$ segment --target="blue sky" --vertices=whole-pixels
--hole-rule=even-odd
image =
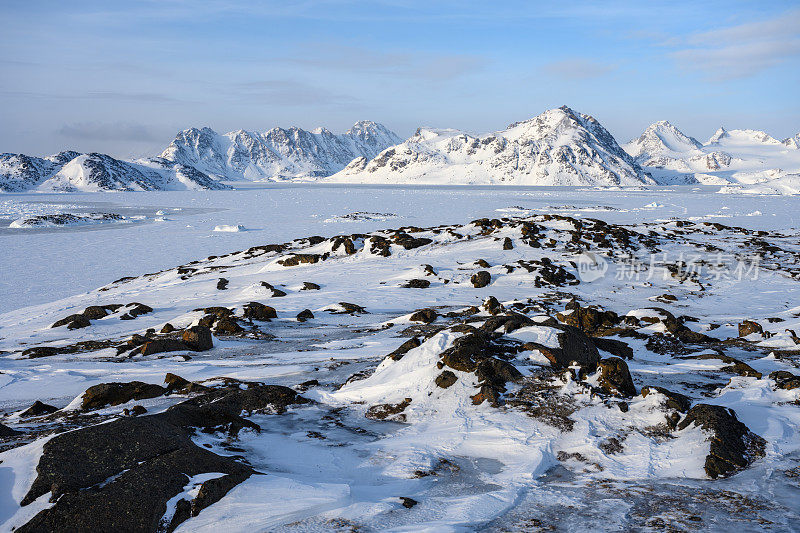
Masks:
[[[225,2],[217,0],[75,1],[1,0],[0,5],[0,152],[23,152],[41,156],[67,148],[126,157],[158,153],[180,129],[207,125],[223,133],[235,129],[264,130],[274,126],[324,127],[342,132],[358,119],[375,119],[406,137],[421,125],[489,132],[563,104],[598,118],[622,143],[639,134],[649,123],[666,118],[688,134],[704,140],[718,127],[763,129],[780,139],[800,132],[800,5],[799,1],[535,2],[405,1],[305,1]]]

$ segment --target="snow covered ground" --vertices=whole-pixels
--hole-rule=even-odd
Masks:
[[[800,326],[800,245],[795,197],[719,194],[720,187],[555,188],[397,187],[272,185],[238,190],[117,194],[9,195],[0,197],[0,243],[0,407],[7,413],[2,423],[24,434],[10,437],[29,444],[0,453],[0,528],[23,525],[42,509],[62,509],[44,493],[26,507],[18,505],[34,481],[48,432],[90,424],[81,406],[86,388],[108,382],[162,383],[167,372],[213,387],[219,377],[293,387],[313,404],[292,405],[284,414],[261,410],[246,413],[262,430],[241,429],[237,439],[225,433],[197,431],[193,442],[220,455],[243,457],[256,472],[177,527],[179,531],[486,530],[754,530],[795,531],[800,517],[800,388],[780,388],[774,371],[798,374],[800,355],[794,333]],[[634,355],[627,362],[635,394],[616,392],[599,370],[554,365],[551,351],[567,350],[561,328],[590,305],[617,316],[591,335],[627,343]],[[687,409],[671,407],[665,392],[640,393],[648,385],[685,395],[690,404],[729,407],[749,430],[746,468],[727,479],[708,479],[713,430],[696,424],[669,426],[669,416],[688,421]],[[141,355],[115,349],[129,338],[170,324],[179,331],[201,323],[222,307],[231,309],[244,331],[225,333],[217,317],[212,350],[196,352],[187,349]],[[135,222],[68,227],[6,227],[20,218],[64,212],[117,213]],[[204,483],[226,477],[213,470],[187,475],[163,505],[163,520],[179,515],[180,502],[197,501]],[[95,422],[115,420],[138,403],[155,417],[187,397],[169,393],[97,409]],[[495,367],[473,369],[452,351],[477,333],[471,327],[495,336],[475,354],[492,353]],[[587,249],[608,266],[605,277],[579,283]],[[60,409],[65,418],[23,417],[20,411],[39,399]],[[111,306],[86,324],[50,326],[90,306]],[[272,321],[246,320],[246,303],[256,301],[276,308]],[[124,470],[89,487],[94,495],[124,483]],[[758,275],[733,270],[755,255],[759,257]],[[620,345],[597,340],[600,357],[609,358]],[[418,309],[434,309],[432,321],[411,315]],[[419,345],[386,357],[414,337]],[[519,322],[513,329],[495,319],[514,316]],[[485,287],[475,282],[480,271],[490,275]],[[625,267],[647,268],[642,278]],[[752,332],[737,326],[754,319]],[[700,266],[693,275],[681,261]],[[343,301],[366,309],[343,308]]]

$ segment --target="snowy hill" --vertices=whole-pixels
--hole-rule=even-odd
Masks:
[[[661,121],[650,125],[641,136],[624,145],[625,150],[661,184],[685,184],[730,185],[737,191],[765,192],[770,191],[785,193],[795,191],[796,179],[790,176],[800,170],[800,137],[792,137],[781,142],[763,131],[738,129],[728,130],[720,127],[704,145],[684,134],[669,122]]]
[[[142,159],[135,162],[122,161],[107,155],[98,153],[80,154],[76,152],[63,152],[42,159],[21,154],[0,154],[0,192],[19,192],[33,190],[41,192],[56,191],[60,192],[79,191],[93,192],[104,191],[223,189],[227,187],[194,168],[159,158]]]
[[[631,157],[621,149],[610,133],[592,117],[563,107],[547,111],[529,120],[513,124],[504,130],[484,135],[476,136],[457,130],[429,129],[421,128],[410,138],[401,144],[383,151],[373,159],[362,157],[353,161],[342,171],[331,177],[331,181],[359,183],[478,184],[533,185],[635,185],[650,184],[654,182]]]
[[[335,134],[324,128],[308,131],[295,127],[286,129],[274,128],[263,133],[240,130],[221,135],[209,128],[193,128],[180,132],[161,155],[165,159],[194,167],[221,179],[255,181],[327,176],[340,170],[356,157],[373,157],[383,150],[400,142],[399,137],[380,124],[369,121],[360,121],[344,134]]]

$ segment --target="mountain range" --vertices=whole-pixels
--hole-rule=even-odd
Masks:
[[[340,135],[323,128],[308,131],[297,127],[275,128],[262,132],[239,130],[221,135],[208,127],[182,130],[158,157],[126,161],[103,154],[68,151],[42,158],[19,154],[0,154],[0,192],[65,191],[220,189],[230,188],[222,181],[320,181],[340,183],[613,186],[696,184],[757,188],[762,192],[796,192],[791,184],[800,181],[800,133],[781,142],[762,131],[721,128],[704,144],[666,121],[653,123],[637,138],[621,146],[595,118],[563,106],[495,132],[477,135],[454,129],[420,128],[405,142],[381,124],[362,120]]]

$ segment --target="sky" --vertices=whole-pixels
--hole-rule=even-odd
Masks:
[[[222,133],[238,129],[263,131],[275,126],[323,127],[341,133],[358,120],[375,120],[406,138],[419,126],[458,128],[476,133],[494,131],[562,104],[595,117],[622,143],[638,135],[650,122],[667,119],[687,134],[704,141],[719,127],[761,129],[782,140],[800,131],[800,0],[742,1],[519,1],[485,2],[438,0],[309,1],[133,0],[74,1],[0,0],[0,151],[43,156],[66,149],[104,152],[121,158],[160,154],[180,129],[208,126]]]

